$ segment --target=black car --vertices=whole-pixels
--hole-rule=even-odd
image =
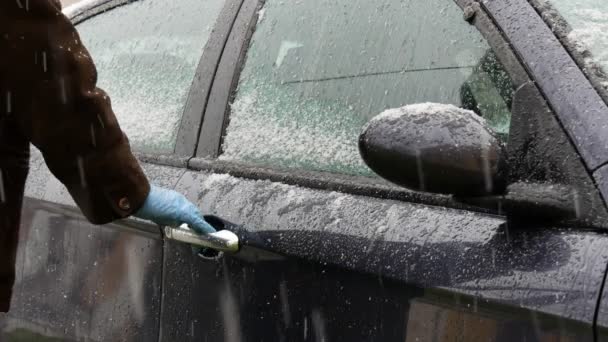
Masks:
[[[16,282],[11,312],[1,317],[1,341],[608,341],[608,300],[604,291],[608,259],[608,106],[608,41],[608,3],[603,0],[265,0],[89,0],[66,9],[98,66],[100,86],[111,95],[118,118],[152,183],[178,190],[194,201],[217,227],[235,231],[241,239],[241,251],[214,256],[168,237],[173,230],[130,219],[99,227],[87,223],[62,185],[50,175],[39,152],[33,152],[21,230]],[[449,126],[447,135],[411,137],[437,123],[422,116],[406,125],[368,126],[360,144],[366,161],[382,176],[411,190],[385,181],[367,166],[358,152],[362,128],[380,112],[418,103],[451,104],[476,114],[494,141],[464,140],[463,144],[444,145],[464,126]],[[493,147],[488,160],[470,154],[485,146]],[[415,150],[399,150],[399,141],[407,141]]]

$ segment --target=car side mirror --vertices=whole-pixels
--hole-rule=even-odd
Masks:
[[[451,105],[431,103],[423,103],[388,110],[373,118],[366,126],[360,136],[359,143],[360,154],[367,165],[380,176],[392,182],[413,190],[468,197],[495,195],[501,195],[505,192],[507,172],[506,167],[506,151],[498,136],[483,119],[473,112]]]

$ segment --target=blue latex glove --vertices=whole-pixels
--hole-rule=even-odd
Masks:
[[[152,221],[160,225],[178,227],[185,222],[193,230],[199,234],[212,233],[216,231],[211,225],[204,220],[198,208],[181,194],[172,190],[157,187],[152,185],[148,196],[143,205],[133,216]]]

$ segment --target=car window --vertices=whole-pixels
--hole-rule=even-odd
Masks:
[[[109,94],[120,125],[128,136],[134,149],[141,152],[158,153],[172,153],[175,147],[177,134],[190,86],[193,80],[197,64],[224,2],[224,0],[187,0],[177,1],[155,0],[141,0],[111,10],[91,18],[77,26],[83,40],[98,68],[99,86]]]
[[[608,74],[608,33],[608,2],[604,0],[542,0],[549,2],[553,7],[571,27],[568,38],[576,44],[576,49],[583,53],[587,53],[587,58],[589,58],[603,69]],[[608,88],[608,83],[604,84]]]
[[[318,0],[296,1],[268,0],[259,14],[258,25],[252,38],[238,85],[222,147],[220,159],[246,162],[275,167],[334,172],[355,175],[372,175],[359,156],[357,144],[360,131],[369,119],[387,109],[414,103],[431,102],[455,104],[475,111],[487,119],[497,132],[508,134],[513,86],[508,76],[480,32],[464,20],[462,10],[451,0]]]

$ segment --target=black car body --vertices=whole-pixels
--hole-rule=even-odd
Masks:
[[[374,7],[365,20],[343,21],[353,36],[368,34],[356,27],[416,20],[440,27],[457,13],[462,32],[480,34],[494,56],[472,45],[448,60],[455,66],[431,64],[418,69],[378,71],[373,67],[399,58],[391,44],[378,39],[363,39],[365,46],[390,46],[367,64],[350,60],[333,63],[343,75],[318,76],[328,67],[317,51],[344,51],[339,35],[307,51],[310,41],[284,37],[265,46],[262,34],[281,34],[290,22],[299,30],[316,16],[334,18],[321,8],[309,8],[297,1],[228,0],[209,4],[210,22],[189,18],[207,32],[197,62],[187,68],[193,77],[184,81],[151,71],[157,66],[178,75],[184,62],[170,53],[159,61],[147,58],[161,45],[170,46],[171,38],[158,43],[134,37],[135,45],[108,44],[106,51],[124,51],[139,56],[117,73],[116,82],[140,72],[165,87],[140,95],[137,80],[125,85],[118,97],[143,97],[155,107],[168,95],[185,98],[169,146],[158,151],[137,134],[148,129],[145,119],[133,124],[132,142],[151,182],[180,191],[204,210],[233,223],[253,238],[237,254],[209,260],[197,256],[188,245],[165,238],[159,227],[131,219],[98,228],[85,221],[60,183],[52,177],[39,153],[33,153],[25,201],[12,312],[2,316],[2,337],[10,341],[59,340],[108,341],[546,341],[601,341],[608,338],[608,301],[604,290],[608,259],[608,243],[605,199],[608,194],[608,99],[600,70],[582,66],[584,56],[569,44],[565,22],[557,20],[543,2],[520,0],[443,0],[445,7],[424,7],[424,1],[383,1],[384,6],[360,0],[352,8]],[[475,93],[476,71],[485,75],[509,78],[508,91],[496,86],[510,114],[510,127],[503,132],[511,159],[510,185],[521,181],[569,186],[576,216],[562,221],[532,200],[522,207],[497,208],[455,198],[406,190],[381,180],[355,162],[336,165],[323,159],[341,158],[342,144],[325,157],[324,135],[310,141],[296,130],[309,124],[317,131],[326,127],[307,119],[285,127],[275,116],[292,111],[322,112],[320,122],[334,114],[324,102],[346,87],[358,90],[348,94],[356,112],[369,104],[356,102],[358,98],[384,98],[380,107],[396,107],[402,94],[392,95],[393,88],[404,87],[435,103],[444,96],[432,90],[441,88],[463,106]],[[442,28],[430,39],[423,30],[408,35],[401,46],[410,66],[429,60],[439,63],[467,41],[443,42],[419,62],[416,54],[406,54],[453,32]],[[67,9],[77,26],[138,4],[142,12],[155,1],[94,0]],[[261,123],[281,123],[267,134],[255,135],[259,127],[246,120],[241,132],[237,126],[251,108],[231,116],[246,105],[266,106],[270,100],[287,101],[295,96],[280,86],[301,87],[297,96],[312,98],[289,109],[260,113]],[[240,155],[251,146],[238,145],[244,134],[255,134],[246,143],[298,149],[285,140],[272,141],[272,136],[282,136],[282,127],[294,128],[293,136],[313,146],[286,162],[283,154]],[[103,24],[117,38],[126,26],[153,25],[156,19],[182,21],[171,9],[193,4],[167,1],[171,5],[153,16],[133,19]],[[483,63],[468,65],[471,55],[500,61],[502,75],[484,68]],[[90,51],[102,66],[120,62],[120,56],[96,54],[95,42]],[[274,61],[246,66],[267,51],[282,51]],[[279,83],[247,82],[275,72],[284,78]],[[411,90],[405,78],[391,82],[392,75],[414,75],[421,80]],[[311,32],[322,26],[342,27],[331,19],[312,25]],[[407,5],[417,19],[403,17],[396,9]],[[455,70],[453,76],[418,76],[443,70]],[[297,163],[311,153],[322,156],[303,165]],[[298,66],[308,62],[317,69],[300,73]],[[481,96],[472,108],[484,115]],[[332,88],[319,86],[321,82],[346,82]],[[295,72],[279,74],[285,64]],[[268,99],[259,97],[272,84]],[[324,3],[339,9],[345,2]],[[430,17],[414,12],[426,8]],[[172,94],[181,83],[184,93]],[[181,41],[171,51],[182,51]],[[164,130],[155,123],[150,131]],[[99,73],[103,88],[104,66]],[[241,134],[233,139],[230,129]]]

